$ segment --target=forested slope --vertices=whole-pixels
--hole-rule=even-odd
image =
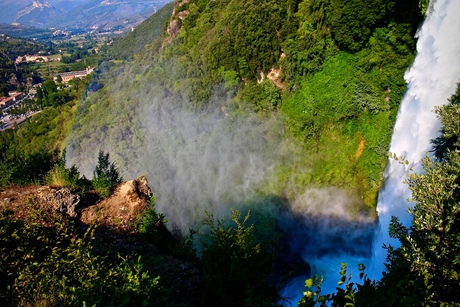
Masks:
[[[142,173],[161,175],[165,181],[176,181],[178,161],[182,159],[174,148],[185,148],[194,153],[205,145],[195,148],[188,142],[196,136],[195,144],[213,135],[209,127],[196,127],[195,134],[187,136],[185,132],[172,132],[177,126],[176,120],[184,124],[185,119],[176,114],[183,112],[193,112],[192,118],[204,118],[202,113],[213,113],[213,121],[238,121],[252,113],[251,128],[264,127],[258,136],[270,147],[270,158],[264,149],[254,147],[251,151],[271,162],[258,167],[274,170],[260,181],[257,194],[281,195],[292,201],[307,188],[333,186],[346,191],[355,198],[358,211],[368,207],[372,213],[386,160],[386,154],[397,109],[405,87],[403,75],[415,55],[415,32],[421,19],[418,1],[354,1],[286,0],[257,2],[247,1],[178,1],[163,37],[155,43],[144,41],[145,47],[132,62],[121,64],[110,62],[101,67],[100,82],[106,86],[85,101],[76,120],[69,152],[69,160],[78,163],[84,173],[95,162],[85,158],[89,151],[101,148],[111,152],[123,173],[136,176]],[[138,50],[135,31],[122,39]],[[136,29],[140,33],[146,32],[151,19]],[[232,197],[214,198],[215,190],[211,201],[228,201]],[[167,131],[166,141],[160,141],[160,131]],[[171,120],[171,126],[164,130],[165,124],[158,123]],[[248,133],[237,132],[235,140]],[[216,162],[215,168],[218,173],[222,162]],[[191,126],[202,125],[204,121],[199,120]],[[241,141],[241,146],[247,146],[246,141]],[[223,195],[231,193],[224,189]],[[239,180],[232,177],[227,181]]]
[[[139,53],[143,50],[144,46],[158,40],[161,36],[166,26],[166,21],[170,18],[174,5],[173,1],[163,7],[150,18],[137,27],[128,35],[124,36],[114,43],[114,45],[112,54],[115,59],[132,59],[134,55]]]

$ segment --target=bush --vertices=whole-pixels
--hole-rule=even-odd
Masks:
[[[98,157],[98,163],[93,173],[93,177],[92,182],[94,189],[96,190],[100,197],[105,198],[109,196],[111,192],[111,188],[122,181],[117,168],[114,163],[110,163],[109,158],[109,153],[105,153],[102,151],[100,151]]]
[[[160,222],[164,224],[167,222],[164,214],[157,214],[155,207],[155,197],[152,196],[148,202],[148,209],[143,215],[138,224],[138,231],[142,234],[151,239],[155,240],[157,236],[158,232],[158,228],[157,224]]]
[[[196,251],[193,244],[193,237],[196,232],[191,228],[189,236],[184,236],[179,228],[175,227],[171,233],[166,226],[167,221],[164,214],[157,213],[155,207],[155,197],[152,196],[148,202],[148,208],[144,213],[137,225],[138,231],[148,240],[154,243],[156,247],[163,251],[166,251],[170,253],[174,256],[183,259],[190,259],[188,260],[196,259]]]
[[[78,185],[79,179],[79,174],[75,166],[74,166],[69,169],[65,168],[64,164],[58,163],[49,171],[45,177],[45,180],[48,185],[54,187],[66,187],[72,190],[76,189]]]
[[[92,182],[93,187],[101,198],[106,198],[110,196],[112,185],[111,181],[104,175],[100,175],[100,176],[93,177]]]
[[[94,228],[89,228],[84,235],[79,235],[74,224],[63,218],[44,211],[31,208],[28,220],[18,220],[9,212],[0,212],[0,302],[1,306],[64,306],[127,306],[164,305],[167,300],[166,293],[159,287],[159,277],[150,277],[148,273],[142,269],[142,264],[139,258],[135,260],[119,258],[117,262],[109,261],[106,256],[97,255],[94,251],[91,241],[94,237]],[[54,227],[46,227],[42,224],[52,224]]]
[[[231,220],[235,227],[228,227],[223,219],[215,222],[211,215],[206,223],[210,228],[209,240],[203,243],[202,261],[203,271],[204,290],[203,305],[209,306],[218,301],[222,306],[275,306],[280,299],[277,288],[270,284],[271,265],[270,256],[262,248],[260,244],[256,244],[253,234],[254,225],[248,226],[249,212],[241,222],[239,211],[232,211]]]

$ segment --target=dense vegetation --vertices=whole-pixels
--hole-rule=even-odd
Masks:
[[[167,295],[158,284],[159,277],[152,277],[143,269],[139,259],[120,258],[115,261],[111,260],[105,255],[101,255],[96,252],[91,239],[94,234],[94,229],[88,228],[84,234],[80,233],[74,223],[64,218],[35,207],[32,199],[30,203],[31,209],[27,220],[16,218],[12,212],[2,210],[0,218],[0,231],[2,239],[0,245],[1,257],[0,264],[1,268],[0,301],[3,306],[88,306],[100,305],[105,306],[136,306],[148,304],[157,305],[164,304],[167,299]]]
[[[27,84],[37,83],[40,81],[40,77],[35,73],[31,71],[24,65],[16,64],[15,61],[18,56],[22,56],[26,54],[35,54],[45,49],[45,46],[42,44],[15,39],[10,37],[5,36],[0,38],[0,96],[8,96],[8,91],[18,90],[23,90]]]
[[[76,109],[76,100],[81,98],[92,79],[88,77],[84,80],[76,80],[72,82],[72,87],[58,91],[53,81],[49,80],[44,82],[45,86],[41,89],[42,95],[38,94],[35,103],[30,108],[42,111],[22,124],[20,129],[12,130],[6,130],[0,133],[0,169],[2,173],[0,181],[0,187],[15,184],[24,185],[44,182],[44,174],[52,168],[53,164],[57,162],[61,153],[64,149],[67,136],[71,127],[71,120]],[[23,106],[15,107],[20,111],[25,112],[29,111],[24,102]]]
[[[53,34],[54,31],[50,29],[41,29],[29,26],[23,25],[15,25],[0,23],[0,32],[9,35],[16,37],[21,37],[33,40],[44,40],[51,39],[55,38]]]
[[[113,58],[118,59],[132,59],[134,55],[138,54],[149,44],[159,39],[164,32],[167,20],[170,18],[175,3],[173,2],[167,4],[155,13],[155,17],[147,19],[141,26],[137,27],[129,34],[115,40],[113,44],[112,53]]]

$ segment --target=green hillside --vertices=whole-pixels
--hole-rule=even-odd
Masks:
[[[163,32],[167,21],[171,16],[174,5],[174,3],[172,2],[167,4],[157,12],[127,35],[123,36],[122,38],[114,43],[113,52],[113,56],[117,59],[132,59],[134,55],[140,53],[145,46],[159,39]]]
[[[152,146],[167,153],[165,143],[156,142],[145,115],[160,107],[198,112],[220,109],[222,120],[240,120],[252,113],[257,127],[268,126],[261,136],[272,146],[271,157],[275,170],[253,187],[261,195],[281,195],[292,201],[308,187],[338,187],[360,199],[355,207],[372,213],[386,161],[389,141],[399,102],[405,89],[403,74],[413,59],[415,51],[414,35],[421,18],[417,1],[362,1],[286,0],[257,3],[250,1],[184,1],[175,3],[174,14],[160,39],[157,34],[165,15],[153,16],[136,30],[125,37],[113,48],[118,58],[129,58],[136,53],[134,61],[125,64],[107,63],[99,78],[106,87],[89,96],[76,119],[68,155],[83,171],[95,164],[93,160],[83,159],[88,150],[102,148],[111,152],[123,173],[136,176],[142,173],[157,174],[162,166],[150,166],[164,158],[151,158]],[[185,138],[171,135],[172,147],[188,146]],[[166,14],[172,7],[166,7],[161,14]],[[231,196],[224,196],[221,201],[230,200]]]

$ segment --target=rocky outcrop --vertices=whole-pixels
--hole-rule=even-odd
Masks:
[[[44,187],[37,190],[38,202],[47,207],[51,207],[55,211],[61,214],[65,214],[71,217],[77,217],[76,207],[80,201],[80,197],[76,194],[72,194],[68,188],[61,188],[57,189],[49,187]]]
[[[36,0],[31,4],[19,10],[14,21],[23,24],[32,25],[38,27],[44,27],[48,21],[56,18],[62,14],[62,12],[47,2],[42,0]]]
[[[134,231],[134,225],[139,217],[148,207],[147,203],[152,194],[145,175],[136,179],[121,183],[115,187],[114,192],[111,196],[93,205],[82,209],[81,216],[81,221],[86,224],[93,225],[93,224],[105,226],[115,230],[124,231]]]
[[[168,33],[168,37],[164,40],[163,47],[171,42],[178,34],[180,30],[182,23],[182,22],[190,12],[189,10],[184,10],[183,11],[182,6],[189,2],[189,0],[180,0],[175,2],[174,8],[172,14],[172,16],[170,20],[167,28],[166,31]]]
[[[45,9],[54,9],[52,5],[49,3],[45,1],[33,1],[32,4],[29,5],[19,10],[16,16],[16,20],[22,17],[31,13],[35,10],[39,10],[41,11]]]

